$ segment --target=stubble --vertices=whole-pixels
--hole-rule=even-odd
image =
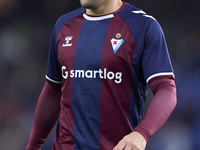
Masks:
[[[97,9],[99,4],[98,5],[99,1],[100,0],[80,0],[80,2],[81,6],[87,9],[92,9],[93,10]]]

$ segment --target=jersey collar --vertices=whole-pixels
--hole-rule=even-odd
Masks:
[[[107,15],[103,16],[93,17],[95,16],[89,16],[85,13],[84,12],[83,16],[86,20],[93,21],[97,21],[106,19],[110,19],[111,18],[115,16],[112,14]]]

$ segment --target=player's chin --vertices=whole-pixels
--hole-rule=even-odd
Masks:
[[[97,0],[80,0],[80,2],[81,6],[87,9],[92,9],[93,10],[97,8]]]

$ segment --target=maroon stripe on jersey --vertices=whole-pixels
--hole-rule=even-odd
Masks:
[[[72,111],[72,78],[68,78],[65,80],[63,80],[62,92],[61,103],[61,111],[59,121],[60,121],[60,125],[58,133],[56,133],[55,143],[54,148],[55,150],[60,149],[62,149],[73,150],[74,146],[74,140],[71,133],[74,127],[74,119]],[[72,70],[73,68],[75,51],[78,38],[79,34],[82,24],[83,20],[83,16],[81,15],[73,19],[66,24],[64,25],[59,34],[57,39],[58,51],[58,59],[61,66],[61,71],[63,76],[67,75],[66,74],[65,70]]]
[[[131,90],[132,63],[135,50],[135,43],[132,35],[127,25],[119,16],[116,16],[111,19],[108,29],[106,37],[102,54],[101,63],[101,69],[104,70],[104,78],[101,83],[100,108],[100,124],[99,128],[100,142],[100,150],[111,149],[126,135],[132,131],[131,124],[130,126],[129,119],[130,102],[131,94],[130,92]],[[119,46],[119,48],[115,50],[115,54],[113,49],[114,49]],[[124,41],[120,47],[120,42],[121,42]],[[113,78],[113,80],[109,80],[109,78]],[[120,72],[122,76],[120,77]]]

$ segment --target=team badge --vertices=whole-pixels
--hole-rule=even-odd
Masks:
[[[122,37],[121,33],[118,33],[114,36],[116,37],[111,39],[111,43],[114,53],[118,52],[117,51],[123,43],[124,41],[125,40],[121,39],[121,35]]]

